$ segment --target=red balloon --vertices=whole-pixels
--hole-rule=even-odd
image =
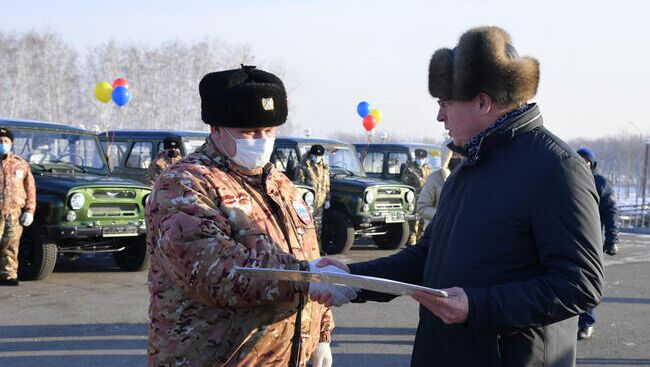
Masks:
[[[126,88],[127,89],[129,89],[129,84],[127,80],[123,78],[118,78],[114,80],[112,84],[113,89],[118,88],[116,87],[122,86]]]
[[[363,119],[363,126],[367,131],[371,131],[375,127],[377,123],[374,115],[370,114],[367,114]]]

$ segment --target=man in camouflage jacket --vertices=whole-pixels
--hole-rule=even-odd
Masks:
[[[428,154],[427,150],[421,149],[415,149],[415,160],[407,163],[405,167],[402,171],[401,178],[402,183],[414,187],[416,191],[416,198],[418,198],[427,178],[432,173],[432,168],[425,160]],[[409,240],[409,244],[414,245],[421,236],[424,229],[424,221],[421,217],[411,226],[411,234]]]
[[[155,160],[151,161],[145,177],[145,183],[150,186],[152,186],[160,175],[162,173],[166,171],[175,163],[182,159],[182,155],[180,151],[181,139],[175,136],[168,136],[163,141],[163,146],[164,150],[160,153],[158,155]]]
[[[148,366],[305,366],[310,356],[329,349],[333,320],[330,309],[308,299],[308,284],[245,277],[232,270],[237,266],[309,270],[309,261],[319,256],[313,219],[301,197],[287,177],[268,163],[273,144],[274,128],[286,121],[286,93],[280,79],[269,73],[249,67],[207,74],[200,83],[203,121],[211,125],[211,133],[202,147],[174,165],[156,181],[147,209],[148,245],[152,256],[148,282],[150,293],[150,327],[148,353]]]
[[[314,217],[316,221],[316,231],[320,244],[320,239],[322,228],[322,224],[323,210],[329,208],[330,204],[330,173],[328,164],[322,159],[325,151],[323,146],[315,143],[305,155],[299,168],[296,179],[297,183],[313,187],[315,192],[314,199]]]
[[[20,240],[24,226],[29,226],[33,221],[36,204],[35,183],[28,162],[11,152],[11,148],[13,141],[13,134],[4,127],[0,127],[0,180],[2,187],[0,194],[1,215],[0,220],[0,285],[18,285],[18,254]]]

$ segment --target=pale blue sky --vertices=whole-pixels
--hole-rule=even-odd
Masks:
[[[231,43],[248,44],[259,59],[283,65],[286,70],[285,82],[291,91],[291,117],[302,128],[310,127],[316,137],[334,130],[361,131],[361,120],[354,111],[358,102],[365,99],[382,111],[384,117],[377,130],[416,136],[424,134],[440,138],[443,133],[442,125],[434,120],[438,110],[427,90],[428,59],[436,48],[454,46],[464,30],[480,25],[499,25],[509,32],[519,53],[535,57],[541,62],[541,82],[537,97],[548,128],[562,138],[597,137],[622,132],[637,133],[632,123],[646,134],[650,134],[650,119],[646,112],[650,103],[650,8],[644,1],[536,1],[527,6],[525,1],[365,1],[269,1],[145,1],[121,2],[0,0],[0,27],[3,31],[52,30],[60,33],[65,40],[81,49],[112,39],[155,44],[169,39],[197,40],[213,35]]]

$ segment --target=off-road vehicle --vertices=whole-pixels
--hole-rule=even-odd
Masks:
[[[404,245],[409,237],[409,222],[416,219],[414,212],[415,193],[412,187],[395,182],[388,182],[366,176],[353,145],[339,141],[307,138],[277,137],[275,141],[274,151],[270,161],[291,178],[295,178],[295,172],[306,153],[313,144],[321,144],[325,149],[324,158],[329,165],[331,186],[330,208],[324,211],[321,250],[329,254],[343,253],[350,249],[357,237],[372,237],[377,246],[384,249],[395,249]]]
[[[0,119],[0,125],[9,128],[14,133],[13,152],[28,161],[35,180],[37,195],[37,205],[33,224],[25,228],[21,240],[19,252],[19,275],[21,279],[34,280],[46,278],[55,267],[58,254],[73,258],[87,252],[111,252],[120,268],[127,271],[143,270],[149,264],[145,238],[144,204],[150,192],[148,187],[133,181],[112,177],[107,162],[96,135],[85,130],[61,124],[9,119]]]

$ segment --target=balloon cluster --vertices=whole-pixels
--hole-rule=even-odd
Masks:
[[[112,84],[104,81],[100,82],[95,85],[94,92],[95,97],[102,103],[108,103],[111,99],[117,106],[122,107],[129,103],[131,99],[131,93],[129,90],[129,84],[127,80],[123,78],[116,78]]]
[[[370,104],[365,101],[361,101],[357,106],[357,112],[362,118],[362,124],[365,130],[370,133],[382,119],[382,114],[380,110],[375,108],[371,108]]]

